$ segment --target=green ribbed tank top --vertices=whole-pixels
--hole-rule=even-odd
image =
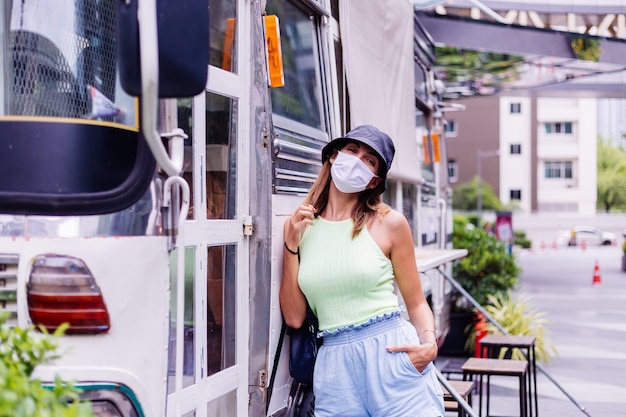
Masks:
[[[362,324],[375,317],[398,310],[399,306],[394,290],[392,264],[371,236],[366,227],[352,240],[353,219],[338,221],[328,221],[318,216],[306,231],[300,243],[300,263],[298,277],[298,283],[319,321],[320,330],[335,330],[345,326]]]

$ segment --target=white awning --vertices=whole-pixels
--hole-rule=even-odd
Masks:
[[[396,147],[395,157],[389,174],[389,178],[419,183],[421,176],[415,121],[414,72],[414,11],[412,2],[408,0],[378,0],[376,1],[340,1],[340,27],[348,90],[350,98],[350,118],[352,127],[364,124],[371,124],[390,135]]]

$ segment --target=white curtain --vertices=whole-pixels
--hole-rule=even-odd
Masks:
[[[350,103],[351,127],[370,123],[388,134],[393,140],[396,147],[396,154],[389,174],[390,178],[412,182],[421,180],[420,164],[416,134],[415,116],[414,75],[414,13],[412,1],[404,0],[340,0],[340,30]]]

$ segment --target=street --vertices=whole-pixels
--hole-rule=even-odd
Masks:
[[[542,372],[538,372],[539,415],[550,417],[585,416],[579,407],[584,407],[588,415],[595,417],[607,417],[626,416],[626,272],[621,271],[621,246],[608,247],[578,248],[546,248],[542,250],[520,251],[517,256],[523,269],[517,294],[526,296],[528,303],[537,310],[546,312],[551,323],[548,327],[548,337],[559,353],[549,364],[540,364],[544,370],[576,400],[578,406],[568,399]],[[517,382],[505,377],[492,378],[491,411],[493,415],[519,415],[517,399]],[[594,285],[594,266],[597,260],[600,272],[600,282]],[[474,401],[476,411],[478,399]]]

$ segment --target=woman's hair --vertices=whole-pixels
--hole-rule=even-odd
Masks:
[[[381,217],[388,213],[391,209],[389,206],[382,202],[381,195],[384,190],[384,179],[373,189],[369,188],[359,193],[357,202],[351,214],[351,217],[354,223],[352,238],[356,237],[366,224],[377,214]],[[329,193],[331,178],[331,165],[329,157],[323,164],[320,173],[305,199],[303,204],[311,204],[315,209],[315,217],[324,211],[328,203]]]

